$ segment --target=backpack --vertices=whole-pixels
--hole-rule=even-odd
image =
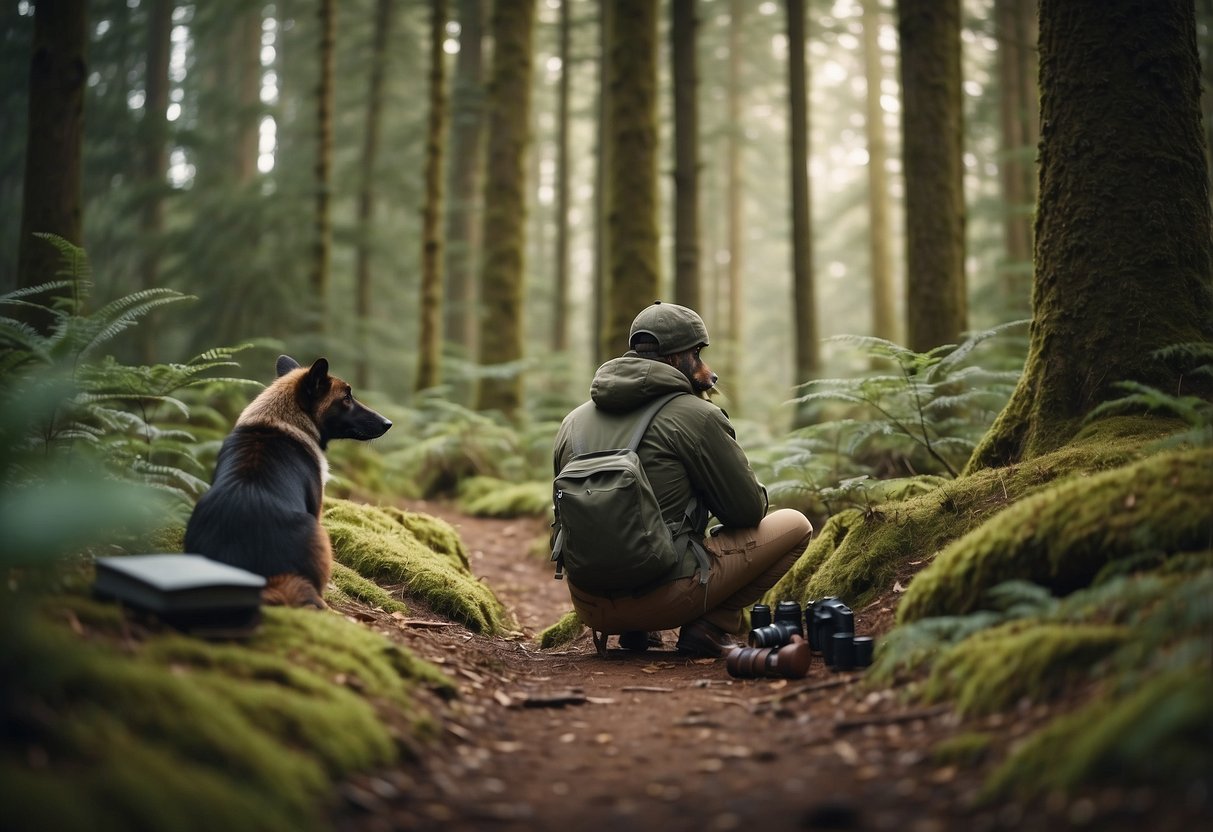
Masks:
[[[692,547],[701,567],[700,583],[706,583],[709,563],[697,536],[708,519],[693,496],[677,528],[671,528],[663,519],[662,512],[636,450],[653,419],[663,406],[681,393],[676,392],[657,399],[640,415],[626,447],[577,453],[563,467],[553,480],[554,534],[551,559],[556,562],[556,579],[561,579],[565,570],[578,588],[595,595],[608,596],[639,593],[657,584],[678,565],[688,544]]]

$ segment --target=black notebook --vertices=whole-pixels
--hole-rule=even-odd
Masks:
[[[148,554],[97,558],[93,591],[98,597],[115,600],[135,609],[154,614],[171,625],[194,634],[224,637],[247,635],[260,622],[260,593],[266,582],[260,575],[194,554]]]

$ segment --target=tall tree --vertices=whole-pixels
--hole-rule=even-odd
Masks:
[[[440,382],[441,373],[442,238],[440,220],[442,213],[443,189],[442,175],[443,153],[446,135],[447,111],[444,48],[447,13],[447,0],[431,0],[429,92],[430,99],[425,166],[425,200],[423,214],[420,300],[419,309],[420,336],[418,354],[418,369],[415,386],[417,390],[432,388]]]
[[[1030,295],[1031,239],[1031,209],[1034,147],[1035,139],[1030,114],[1037,106],[1034,84],[1026,81],[1034,77],[1034,62],[1031,57],[1035,47],[1034,39],[1030,43],[1024,8],[1035,5],[1027,0],[995,0],[995,22],[998,33],[998,70],[1000,102],[999,117],[1001,139],[1000,178],[1005,209],[1003,226],[1006,253],[1001,280],[1003,306],[1016,316],[1027,309]]]
[[[86,54],[86,3],[82,0],[44,0],[36,4],[30,72],[26,152],[21,229],[18,251],[18,284],[24,288],[54,279],[60,267],[58,250],[33,234],[53,233],[77,245],[82,245],[81,166],[84,88],[87,75]],[[27,318],[32,325],[43,327],[49,324],[49,318],[34,316]]]
[[[236,116],[236,140],[233,144],[235,180],[246,186],[255,178],[258,163],[261,111],[260,101],[261,85],[261,46],[262,22],[261,5],[253,3],[241,9],[230,35],[230,42],[233,52],[233,64],[236,71],[236,86],[239,109]]]
[[[560,0],[559,35],[559,54],[561,70],[558,88],[556,158],[556,201],[555,290],[551,340],[552,350],[565,351],[568,347],[569,243],[568,211],[569,207],[569,121],[571,16],[570,11],[571,0]]]
[[[527,204],[525,194],[525,165],[531,102],[532,48],[535,12],[535,0],[496,0],[490,24],[494,43],[491,80],[487,98],[488,125],[480,292],[484,315],[479,335],[479,363],[486,368],[518,361],[523,357],[524,239]],[[479,410],[499,410],[512,417],[522,402],[522,378],[516,371],[508,374],[490,374],[480,378],[476,399]]]
[[[964,268],[964,218],[960,20],[960,0],[898,0],[901,59],[903,162],[905,180],[907,345],[920,353],[942,344],[955,343],[966,328],[967,308]]]
[[[699,122],[697,101],[699,85],[696,37],[697,21],[695,0],[673,0],[671,8],[671,48],[674,130],[674,302],[697,310],[701,307],[699,266],[700,254],[699,199]]]
[[[808,67],[805,58],[806,26],[804,0],[786,0],[789,52],[788,60],[790,113],[790,189],[792,196],[793,301],[795,336],[795,384],[805,383],[819,375],[820,364],[815,303],[812,255],[812,233],[808,168],[808,136],[809,132],[807,103]]]
[[[608,237],[607,221],[608,201],[609,154],[611,150],[609,119],[610,51],[609,36],[610,18],[613,14],[613,0],[599,0],[599,47],[596,134],[594,213],[594,255],[592,273],[592,296],[591,353],[594,365],[598,366],[611,357],[607,347],[606,328],[607,307]]]
[[[312,330],[321,334],[325,332],[332,238],[330,192],[332,177],[335,36],[335,0],[319,0],[319,74],[317,90],[317,143],[314,164],[315,208],[311,290]]]
[[[366,113],[363,132],[363,147],[359,163],[360,175],[359,179],[355,263],[355,312],[359,342],[355,367],[356,386],[366,388],[370,385],[369,352],[369,329],[372,312],[372,285],[371,262],[376,176],[375,176],[384,105],[384,81],[387,59],[387,48],[393,17],[393,0],[377,0],[376,6]]]
[[[872,291],[872,334],[876,337],[896,342],[897,331],[890,245],[892,239],[887,166],[888,154],[881,85],[884,76],[879,38],[881,19],[879,0],[862,0],[863,45],[866,82],[865,112],[868,158],[867,168],[869,216],[868,234]]]
[[[609,264],[608,307],[605,334],[607,355],[619,355],[627,349],[630,326],[639,309],[659,296],[657,149],[657,81],[658,25],[657,4],[643,0],[617,0],[609,18],[608,44],[611,83],[608,90],[609,160],[608,201],[608,252]]]
[[[1213,295],[1211,217],[1200,116],[1200,74],[1192,0],[1111,0],[1098,4],[1045,0],[1040,3],[1041,142],[1032,320],[1028,359],[1018,387],[970,462],[970,469],[1011,464],[1056,449],[1075,436],[1085,416],[1102,402],[1120,395],[1116,382],[1138,381],[1183,394],[1213,394],[1210,380],[1184,376],[1152,358],[1153,351],[1175,344],[1213,342]]]
[[[140,278],[143,289],[155,287],[159,284],[160,260],[159,242],[163,229],[163,203],[166,177],[168,124],[166,116],[169,88],[168,71],[172,23],[173,0],[152,0],[148,14],[145,95],[141,126],[141,179],[145,194],[143,202],[140,233],[143,247],[140,263]],[[158,340],[158,320],[153,316],[145,319],[138,329],[140,359],[146,363],[153,363],[155,346]]]
[[[726,94],[726,183],[725,187],[727,220],[726,229],[728,256],[726,276],[727,288],[725,295],[727,302],[726,350],[721,363],[723,377],[731,381],[732,401],[743,401],[739,357],[744,325],[743,308],[744,211],[745,189],[742,169],[743,129],[741,116],[743,55],[742,51],[743,13],[745,6],[743,0],[730,0],[729,8],[727,85]]]
[[[459,47],[452,82],[450,140],[447,187],[448,195],[446,221],[444,329],[446,341],[461,347],[466,357],[475,355],[477,334],[475,253],[479,246],[481,188],[483,172],[484,94],[482,77],[484,0],[457,0],[456,12],[460,28]]]

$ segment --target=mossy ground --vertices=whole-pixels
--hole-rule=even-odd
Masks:
[[[564,615],[561,619],[541,632],[539,638],[540,647],[546,649],[562,646],[571,642],[581,634],[585,627],[573,610]]]
[[[463,624],[475,632],[491,635],[511,629],[508,613],[489,587],[473,577],[468,569],[467,553],[453,528],[437,518],[392,508],[374,507],[341,500],[329,500],[325,509],[323,522],[330,535],[335,559],[365,578],[405,585],[409,594],[424,600],[433,611]]]
[[[127,619],[118,605],[100,603],[76,594],[44,598],[40,609],[7,633],[3,663],[7,672],[0,772],[0,798],[13,828],[257,830],[320,828],[334,780],[352,771],[389,763],[435,730],[430,715],[414,696],[421,685],[449,690],[453,685],[438,671],[377,634],[331,613],[273,608],[264,610],[262,626],[247,640],[214,643]]]

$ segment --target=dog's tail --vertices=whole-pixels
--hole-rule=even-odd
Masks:
[[[299,574],[285,573],[268,577],[266,586],[261,592],[262,604],[298,607],[313,607],[326,610],[327,606],[315,585]]]

